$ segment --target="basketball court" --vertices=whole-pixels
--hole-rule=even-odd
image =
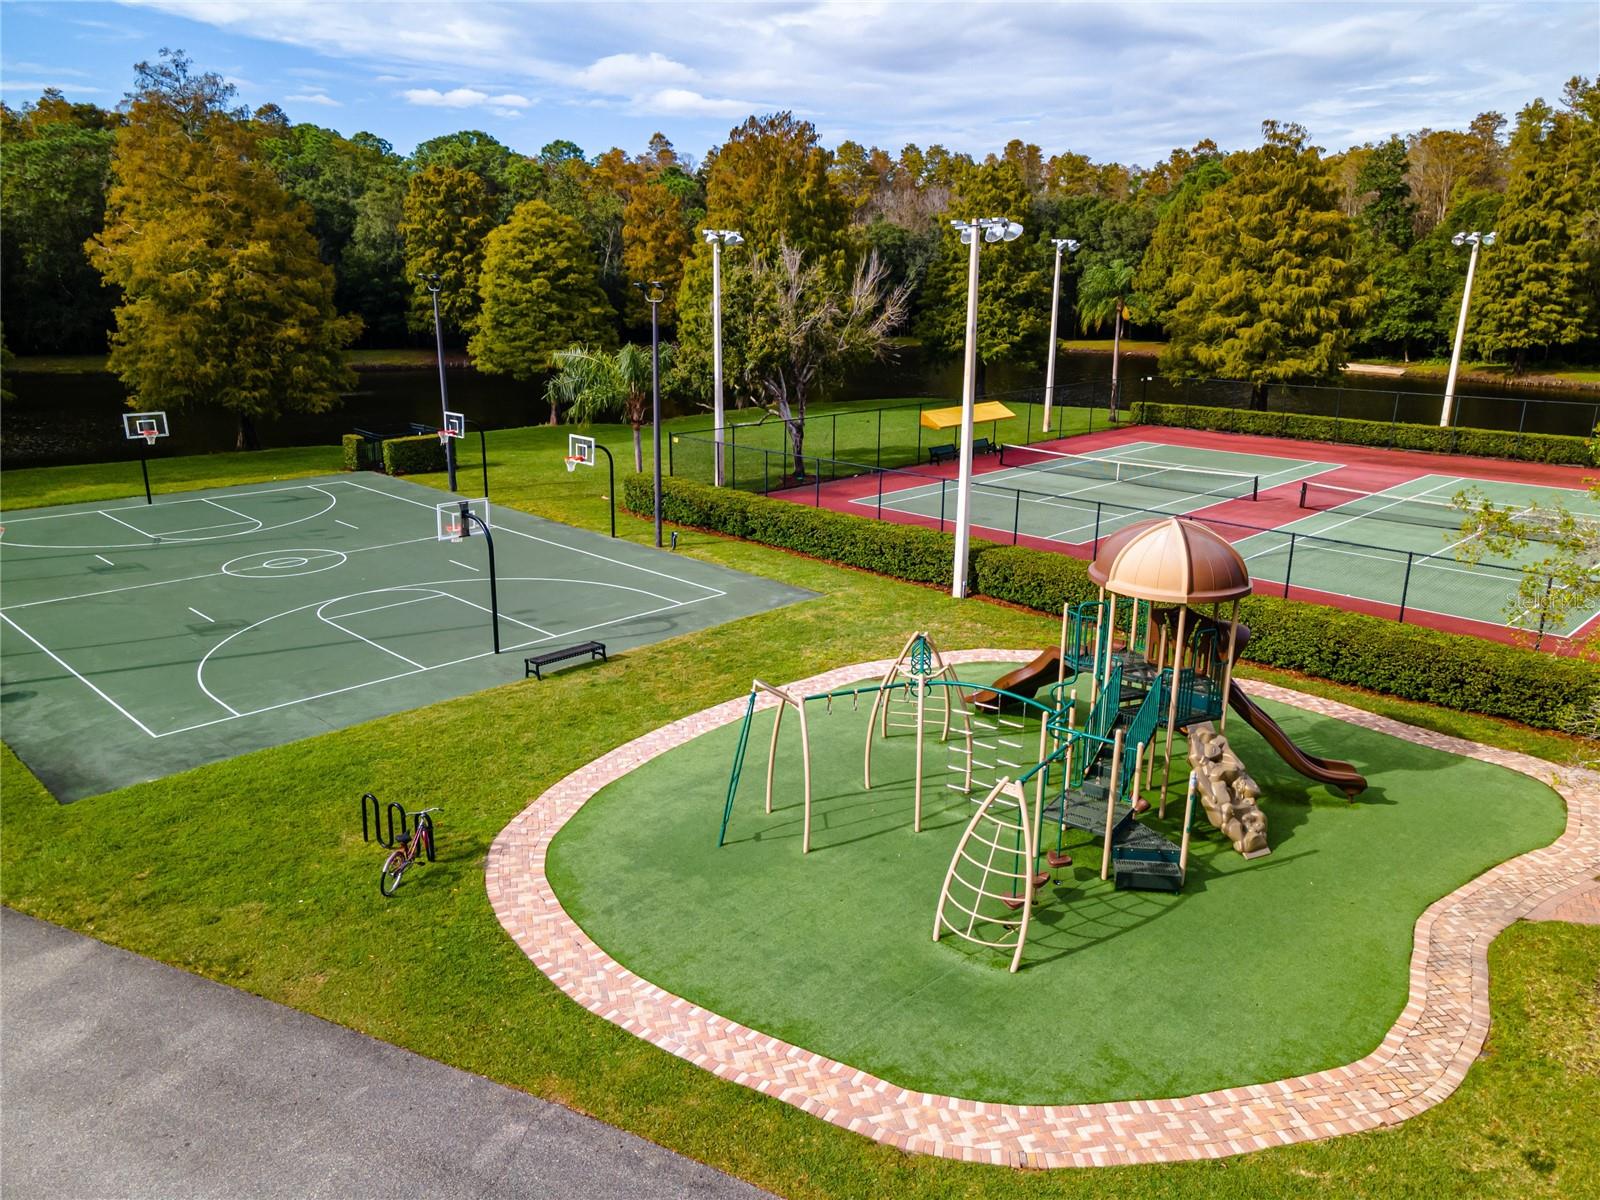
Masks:
[[[0,533],[0,654],[6,741],[59,799],[66,801],[523,678],[523,657],[572,642],[599,639],[614,654],[807,598],[810,592],[474,501],[465,539],[440,540],[461,525],[458,498],[402,480],[365,473],[166,496],[152,506],[135,500],[6,513]],[[497,578],[492,588],[482,519],[491,529]],[[490,610],[498,606],[501,653],[496,656]]]

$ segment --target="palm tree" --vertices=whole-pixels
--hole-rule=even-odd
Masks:
[[[1100,329],[1108,318],[1114,319],[1113,361],[1110,410],[1114,418],[1117,412],[1119,396],[1118,386],[1121,332],[1127,310],[1125,301],[1133,286],[1134,270],[1120,258],[1106,263],[1098,263],[1085,270],[1078,284],[1077,308],[1081,326],[1086,331]]]
[[[621,417],[632,427],[635,472],[642,472],[642,429],[651,415],[651,357],[649,349],[629,343],[610,354],[575,345],[552,356],[558,371],[547,384],[546,395],[554,412],[559,403],[567,405],[572,420],[582,423]],[[664,374],[673,354],[671,344],[660,346],[661,369]]]

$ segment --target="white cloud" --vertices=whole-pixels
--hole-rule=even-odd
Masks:
[[[341,102],[321,93],[305,93],[285,96],[285,102],[294,102],[317,105],[328,107],[342,107]]]
[[[654,86],[691,81],[697,78],[697,73],[687,66],[655,51],[645,56],[634,53],[621,53],[600,58],[575,75],[574,82],[588,90],[631,95]]]
[[[649,95],[636,98],[631,106],[634,113],[710,117],[740,117],[748,115],[761,106],[740,99],[707,97],[696,91],[679,88],[663,88]]]
[[[513,111],[528,107],[534,102],[528,98],[516,93],[492,95],[473,88],[459,87],[445,93],[433,88],[407,89],[402,93],[408,102],[415,105],[461,109],[489,106]]]

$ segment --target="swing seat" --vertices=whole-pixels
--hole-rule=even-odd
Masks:
[[[1058,869],[1071,866],[1073,860],[1071,855],[1063,852],[1052,850],[1046,853],[1045,858],[1050,867]]]

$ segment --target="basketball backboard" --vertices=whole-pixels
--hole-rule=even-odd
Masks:
[[[487,499],[453,500],[436,504],[437,540],[441,542],[456,542],[473,535],[482,533],[482,529],[472,522],[463,522],[461,512],[462,506],[466,505],[469,512],[491,528],[489,506]]]

